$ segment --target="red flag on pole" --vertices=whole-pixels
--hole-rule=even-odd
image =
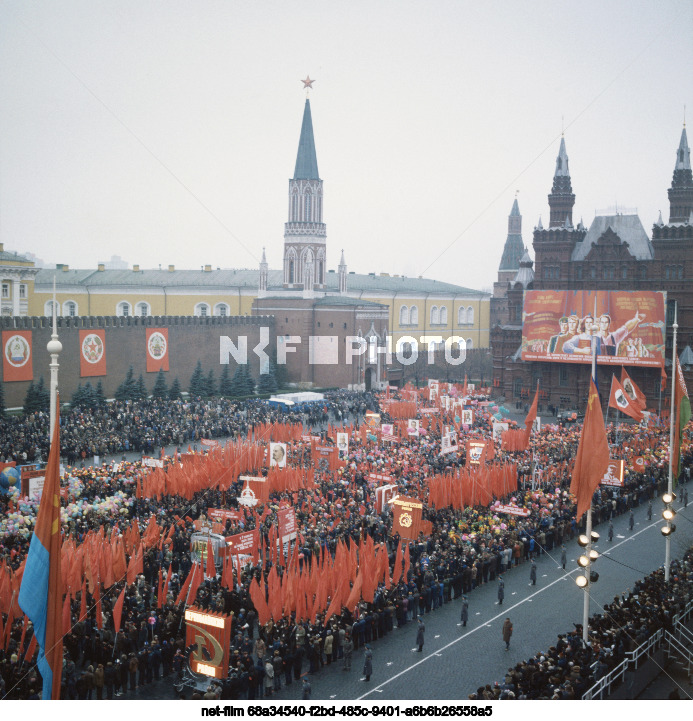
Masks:
[[[525,450],[528,446],[532,428],[537,416],[539,392],[539,384],[537,381],[537,386],[533,402],[525,419],[525,435],[524,439],[525,443]]]
[[[115,632],[118,633],[120,629],[123,605],[126,586],[124,586],[114,606],[113,611],[113,620],[114,624]]]
[[[577,516],[578,521],[590,506],[593,493],[601,481],[608,467],[609,461],[609,449],[601,406],[595,382],[591,378],[587,407],[573,472],[570,491],[577,499]]]
[[[636,404],[636,401],[632,401],[631,399],[614,375],[612,375],[612,380],[609,401],[609,407],[615,408],[631,417],[637,421],[641,421],[644,417],[640,409]]]

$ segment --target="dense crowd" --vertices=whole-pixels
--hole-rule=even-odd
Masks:
[[[153,514],[161,528],[172,528],[169,544],[147,549],[139,576],[126,590],[120,634],[114,634],[113,606],[125,582],[122,578],[101,595],[102,624],[97,623],[95,598],[86,591],[86,618],[81,620],[82,590],[75,593],[70,606],[70,629],[64,638],[63,698],[106,698],[129,694],[163,676],[176,680],[184,674],[190,649],[185,646],[184,604],[174,602],[191,567],[190,538],[195,522],[213,508],[236,508],[242,484],[237,481],[227,493],[212,489],[195,494],[192,501],[168,495],[158,499],[134,497],[134,481],[143,470],[140,461],[100,467],[82,467],[79,457],[136,449],[145,453],[169,444],[183,445],[211,437],[244,437],[261,423],[296,422],[315,429],[360,418],[366,411],[379,409],[377,396],[343,391],[330,394],[322,405],[287,412],[262,402],[200,401],[114,404],[94,414],[74,409],[62,417],[63,451],[71,465],[69,483],[75,494],[66,500],[67,535],[80,544],[90,531],[102,529],[107,540],[137,520],[143,530]],[[311,673],[338,661],[348,670],[353,652],[425,613],[432,612],[539,554],[556,548],[578,532],[573,498],[568,494],[572,458],[579,439],[579,426],[546,426],[534,441],[534,464],[528,452],[498,453],[499,458],[518,462],[521,485],[511,499],[529,512],[528,516],[498,516],[493,506],[437,509],[425,507],[424,516],[432,525],[432,534],[409,543],[410,567],[399,583],[378,585],[372,602],[342,608],[325,623],[323,613],[311,618],[280,617],[261,626],[248,590],[252,579],[267,579],[272,565],[268,557],[245,566],[238,581],[226,587],[219,576],[202,581],[194,600],[198,607],[233,614],[230,675],[218,692],[225,698],[261,698],[297,681],[306,669]],[[400,538],[392,533],[392,514],[387,507],[379,514],[364,469],[389,475],[402,494],[426,499],[428,476],[465,463],[464,449],[452,456],[440,456],[440,433],[400,439],[396,452],[354,431],[350,440],[348,464],[338,470],[316,469],[314,489],[273,493],[258,514],[245,513],[239,522],[226,521],[226,535],[259,526],[263,543],[268,547],[280,504],[291,504],[296,510],[301,564],[310,565],[311,557],[335,553],[340,540],[350,547],[368,536],[386,545],[392,570]],[[596,521],[624,512],[661,492],[666,478],[666,432],[653,429],[642,432],[624,429],[621,444],[625,452],[645,457],[644,472],[629,472],[623,488],[595,492]],[[24,659],[33,634],[20,612],[12,617],[2,608],[7,642],[0,656],[1,697],[37,698],[41,680],[34,665]],[[28,549],[30,526],[0,524],[0,552],[5,568],[19,569]],[[14,458],[47,430],[45,417],[25,418],[23,427],[10,425],[3,439],[5,458]],[[556,645],[554,666],[579,660],[579,671],[597,649],[579,649],[573,633]],[[511,672],[511,683],[499,693],[530,694],[545,693],[532,674],[520,680]],[[0,517],[35,513],[35,503],[10,497],[0,501]],[[474,432],[491,437],[491,415],[478,409]],[[167,575],[168,593],[162,605],[157,604],[157,583],[160,571]],[[289,443],[290,458],[305,458],[302,439]],[[619,656],[604,649],[600,659],[608,664]],[[549,662],[529,660],[523,668]],[[333,443],[323,430],[324,443]]]

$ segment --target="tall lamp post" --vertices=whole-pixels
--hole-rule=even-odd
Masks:
[[[674,321],[672,325],[673,332],[672,353],[672,373],[671,388],[670,421],[669,464],[667,491],[663,499],[667,507],[662,514],[667,524],[662,530],[665,540],[665,581],[669,581],[671,557],[671,534],[676,528],[671,522],[674,516],[671,504],[674,498],[673,491],[674,437],[675,425],[674,421],[675,409],[675,391],[677,379],[677,301],[674,299]]]
[[[58,372],[59,366],[58,361],[58,357],[62,349],[62,343],[58,340],[57,329],[57,307],[55,283],[55,276],[54,281],[52,311],[52,332],[51,339],[46,346],[51,359],[49,366],[50,372],[50,439],[52,443],[56,417],[58,410]]]

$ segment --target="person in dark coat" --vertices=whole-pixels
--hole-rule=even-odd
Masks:
[[[417,651],[422,653],[424,643],[424,639],[425,625],[422,619],[420,617],[418,620],[417,634],[416,639],[416,643],[418,647]]]
[[[461,619],[462,627],[466,627],[468,620],[468,612],[469,602],[465,594],[462,598]]]
[[[629,517],[629,530],[633,532],[634,526],[634,515],[632,510],[630,510]]]
[[[534,560],[532,560],[531,564],[530,575],[530,579],[531,585],[536,585],[537,575],[537,571],[536,564]]]
[[[311,698],[311,685],[308,680],[304,678],[302,682],[302,699],[307,700]]]
[[[567,552],[564,544],[561,547],[561,564],[563,569],[565,570],[567,561]]]
[[[346,633],[345,640],[343,646],[343,656],[344,662],[343,671],[350,671],[351,667],[352,657],[354,646],[350,633]]]
[[[498,600],[498,605],[502,605],[504,598],[504,581],[502,577],[503,576],[499,576],[499,581],[497,594]]]
[[[614,533],[613,524],[610,520],[609,522],[608,533],[608,538],[609,542],[613,542]]]
[[[365,645],[365,654],[363,671],[364,677],[360,680],[366,682],[370,681],[370,677],[372,673],[372,652],[369,645]]]
[[[503,624],[502,631],[502,637],[506,645],[506,651],[509,650],[510,639],[512,635],[513,631],[513,626],[509,618],[506,618]]]

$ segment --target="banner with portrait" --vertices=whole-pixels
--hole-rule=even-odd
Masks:
[[[610,460],[606,470],[599,484],[606,486],[612,486],[621,487],[623,486],[624,472],[624,460],[614,460]]]
[[[338,457],[341,461],[348,458],[349,444],[349,434],[345,432],[338,432],[336,435],[336,443],[338,451]]]
[[[26,381],[33,381],[32,336],[31,331],[12,331],[2,331],[3,359],[3,382]]]
[[[417,419],[408,419],[407,424],[407,436],[418,436],[420,428],[420,421]]]
[[[169,359],[168,328],[146,328],[146,372],[169,371]]]
[[[95,330],[79,330],[80,357],[80,377],[107,376],[105,333],[104,329],[97,329]]]
[[[274,466],[282,468],[286,467],[287,455],[287,446],[285,443],[275,442],[271,442],[269,447],[270,457],[270,467]]]
[[[663,367],[664,361],[666,327],[665,323],[666,293],[662,291],[585,291],[529,290],[524,292],[521,357],[523,361],[552,361],[578,363],[591,363],[593,348],[599,364]]]

